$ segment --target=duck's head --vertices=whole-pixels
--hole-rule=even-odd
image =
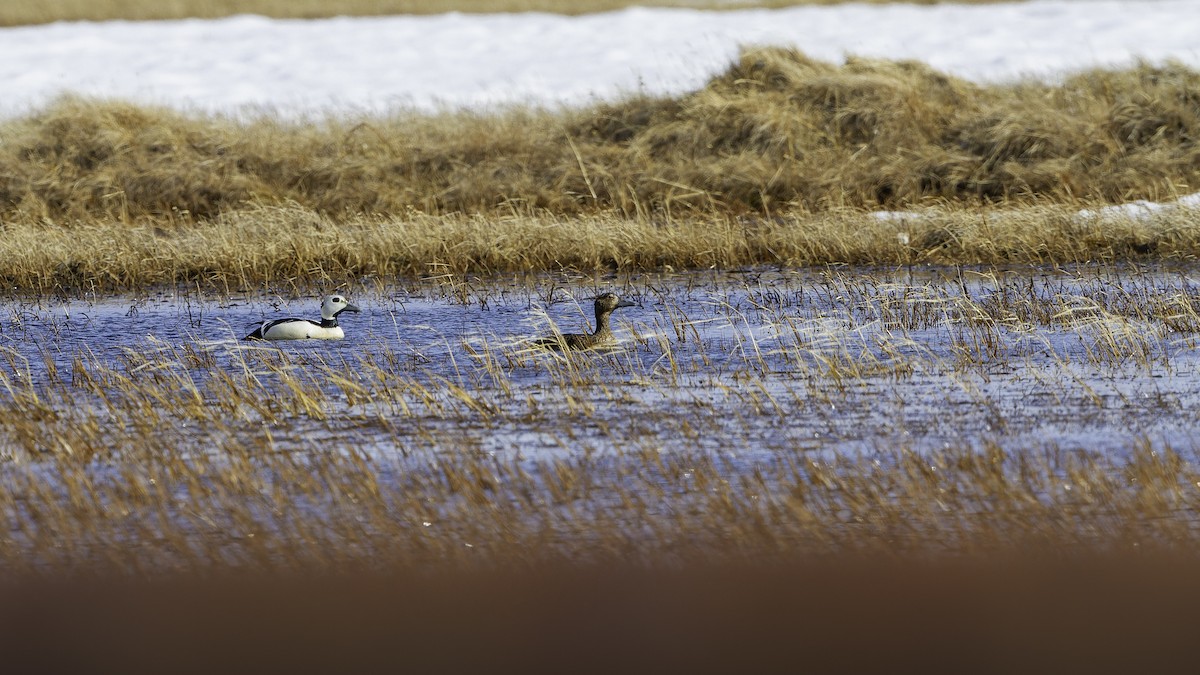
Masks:
[[[357,306],[349,302],[345,296],[341,295],[333,295],[326,297],[322,305],[322,319],[335,319],[340,313],[348,311],[356,313],[361,311]]]
[[[606,313],[611,312],[618,308],[635,306],[633,302],[620,299],[615,293],[607,292],[596,297],[595,302],[595,308],[598,313]]]

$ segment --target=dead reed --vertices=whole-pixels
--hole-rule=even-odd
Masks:
[[[1132,268],[1114,277],[1102,269],[1063,279],[995,272],[919,277],[904,283],[834,270],[797,284],[751,282],[736,293],[713,288],[706,303],[689,302],[649,280],[643,294],[662,293],[653,323],[632,326],[625,349],[567,359],[499,338],[450,343],[441,362],[412,356],[429,347],[385,342],[339,353],[196,341],[137,343],[118,357],[0,349],[0,515],[0,568],[37,573],[108,567],[145,574],[250,570],[524,567],[563,562],[657,566],[709,562],[738,564],[848,555],[929,558],[999,554],[1016,546],[1056,553],[1153,552],[1194,555],[1200,539],[1200,473],[1191,447],[1174,447],[1170,433],[1137,435],[1124,430],[1187,421],[1200,305],[1188,280]],[[1070,444],[1030,439],[1052,427],[1111,429],[1113,414],[1130,440],[1111,446],[1111,432],[1096,432]],[[955,430],[937,447],[907,445],[932,429]],[[469,302],[487,302],[487,289],[477,289]]]
[[[667,269],[727,269],[745,266],[807,266],[840,263],[879,265],[1047,263],[1149,259],[1191,260],[1200,253],[1200,210],[1179,208],[1144,217],[1090,217],[1064,205],[998,209],[929,209],[896,218],[880,218],[856,209],[775,217],[704,215],[682,218],[627,218],[610,214],[563,216],[541,214],[362,216],[331,217],[297,205],[244,207],[209,220],[171,224],[148,221],[14,222],[6,224],[0,243],[0,283],[20,293],[72,295],[182,286],[220,292],[266,287],[297,292],[346,283],[367,287],[395,278],[488,276],[518,272],[611,271],[626,273]]]
[[[305,121],[203,117],[120,103],[65,99],[35,115],[0,125],[0,212],[10,244],[0,276],[21,287],[85,284],[116,288],[210,278],[215,284],[278,284],[304,269],[330,276],[411,274],[433,264],[459,271],[690,267],[763,264],[1049,261],[1195,256],[1194,213],[1181,209],[1147,220],[1077,216],[1083,208],[1141,198],[1169,201],[1194,189],[1200,164],[1190,139],[1200,134],[1200,115],[1192,92],[1200,88],[1200,74],[1177,64],[1085,73],[1056,84],[971,85],[914,63],[851,59],[841,66],[814,61],[793,50],[750,49],[700,91],[674,99],[639,97],[578,110],[408,113],[378,119]],[[917,211],[875,223],[865,212],[881,208]]]

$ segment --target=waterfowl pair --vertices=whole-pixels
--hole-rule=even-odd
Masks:
[[[344,332],[338,323],[337,317],[344,312],[360,312],[359,308],[350,302],[342,295],[327,296],[321,306],[321,322],[306,319],[288,318],[264,322],[250,334],[243,339],[248,340],[276,340],[317,339],[334,340],[344,338]]]
[[[330,295],[321,304],[321,322],[306,319],[288,318],[262,322],[255,330],[243,339],[250,340],[343,339],[345,335],[336,318],[344,312],[361,312],[359,308],[341,295]],[[620,299],[616,294],[609,292],[596,297],[594,303],[596,326],[592,333],[566,333],[537,339],[534,344],[540,347],[559,351],[566,350],[582,351],[616,342],[610,324],[610,315],[618,308],[634,306],[633,302]]]
[[[565,333],[537,339],[534,344],[541,347],[558,351],[582,351],[611,344],[616,342],[610,326],[610,315],[618,308],[635,306],[633,302],[620,299],[615,293],[607,292],[595,298],[594,305],[596,325],[593,333]]]

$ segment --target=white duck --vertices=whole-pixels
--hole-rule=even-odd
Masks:
[[[326,297],[321,307],[321,322],[306,319],[288,318],[264,322],[244,339],[249,340],[342,339],[345,335],[337,320],[338,315],[347,311],[358,313],[360,309],[340,294]]]

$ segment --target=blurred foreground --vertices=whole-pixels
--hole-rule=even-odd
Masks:
[[[1194,615],[1200,592],[1194,559],[1143,556],[1066,558],[1027,551],[1017,555],[923,564],[893,560],[827,559],[764,566],[692,567],[672,572],[617,568],[557,567],[454,573],[410,569],[388,573],[268,577],[175,578],[140,581],[100,577],[10,580],[0,587],[0,659],[7,672],[407,672],[579,672],[852,672],[913,669],[964,672],[1159,672],[1187,664],[1193,655]]]

